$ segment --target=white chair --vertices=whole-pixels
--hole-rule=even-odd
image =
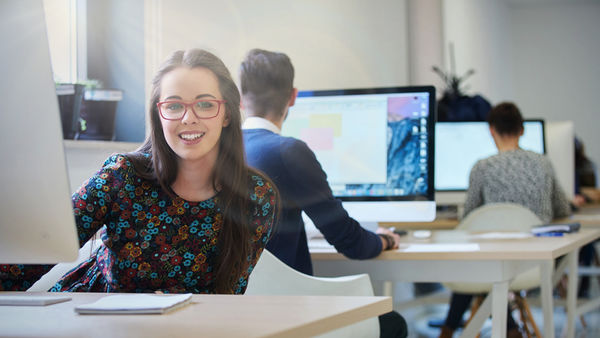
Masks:
[[[89,258],[93,252],[94,252],[101,246],[102,242],[99,238],[92,237],[84,246],[80,248],[77,260],[70,262],[59,263],[46,273],[27,290],[29,292],[46,292],[55,285],[57,281],[61,278],[68,272]]]
[[[459,224],[456,228],[457,230],[480,231],[509,231],[528,232],[532,227],[543,224],[538,216],[529,209],[521,205],[510,203],[491,203],[480,207],[469,213]],[[519,293],[524,290],[529,290],[540,286],[540,266],[519,274],[509,286],[509,290],[515,293],[515,298],[518,307],[521,313],[521,319],[527,331],[527,321],[529,321],[537,336],[540,337],[540,333],[532,317],[526,301]],[[453,292],[467,294],[480,294],[489,293],[492,289],[492,283],[444,283],[444,285]],[[475,309],[471,309],[473,314]]]
[[[245,295],[329,295],[358,296],[373,296],[373,290],[368,274],[363,274],[348,276],[328,278],[311,276],[297,271],[286,265],[271,253],[265,249],[250,276]],[[330,332],[318,337],[379,337],[379,319],[375,317]]]

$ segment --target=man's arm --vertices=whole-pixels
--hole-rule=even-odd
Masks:
[[[282,148],[282,158],[287,170],[290,174],[294,201],[311,219],[315,225],[323,234],[328,242],[334,246],[337,251],[350,258],[357,259],[365,259],[377,256],[384,247],[382,238],[374,233],[362,228],[358,222],[350,217],[339,200],[335,199],[329,186],[326,175],[316,157],[304,142],[299,141],[288,144]]]

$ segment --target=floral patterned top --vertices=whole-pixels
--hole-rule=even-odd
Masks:
[[[128,292],[153,292],[158,290],[168,292],[214,293],[214,266],[219,249],[217,243],[224,218],[219,207],[219,194],[205,201],[191,202],[178,197],[172,198],[155,182],[149,181],[137,175],[130,162],[124,155],[116,154],[107,159],[102,169],[87,181],[73,196],[73,205],[80,241],[82,245],[100,229],[103,244],[95,250],[90,258],[68,273],[50,290],[52,291]],[[249,179],[249,198],[252,202],[249,210],[253,232],[251,247],[247,268],[240,277],[232,293],[244,293],[248,278],[270,236],[274,220],[275,196],[274,188],[262,177],[254,174]],[[0,275],[4,289],[16,289],[19,283],[17,278],[24,278],[27,285],[34,276],[28,266],[5,266],[0,266]],[[44,266],[37,266],[38,272],[43,274],[48,268]],[[5,277],[12,274],[13,279],[5,281]]]

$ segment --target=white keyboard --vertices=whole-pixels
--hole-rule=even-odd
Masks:
[[[309,250],[310,249],[331,249],[335,250],[334,246],[333,246],[327,242],[324,238],[313,238],[308,241]]]

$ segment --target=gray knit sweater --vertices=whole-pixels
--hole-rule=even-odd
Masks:
[[[545,156],[529,151],[518,149],[503,152],[477,162],[471,171],[464,213],[465,216],[474,209],[484,204],[500,202],[510,202],[522,205],[530,209],[544,222],[548,222],[555,218],[567,216],[570,212],[569,203],[555,176],[551,163]]]

